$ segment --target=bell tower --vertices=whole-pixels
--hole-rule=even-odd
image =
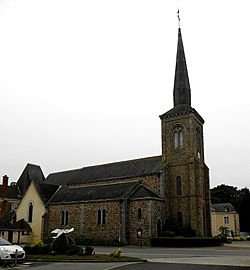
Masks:
[[[195,109],[191,107],[191,93],[188,74],[183,43],[180,27],[178,30],[178,38],[176,64],[173,95],[174,107],[170,110],[160,116],[162,131],[162,163],[164,171],[164,178],[166,190],[166,199],[168,220],[170,220],[179,226],[193,229],[197,236],[207,236],[211,235],[210,207],[209,184],[209,170],[204,161],[204,149],[203,128],[204,120]]]

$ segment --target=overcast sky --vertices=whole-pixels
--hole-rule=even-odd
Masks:
[[[0,175],[8,174],[11,182],[17,180],[27,163],[39,164],[46,176],[52,172],[99,164],[157,155],[161,155],[161,129],[159,116],[173,107],[173,89],[178,27],[176,12],[180,8],[181,25],[192,95],[192,105],[205,120],[204,131],[206,163],[210,169],[210,179],[212,187],[223,183],[240,187],[250,187],[250,108],[249,104],[250,90],[250,31],[249,0],[191,0],[187,1],[129,0],[0,0]]]

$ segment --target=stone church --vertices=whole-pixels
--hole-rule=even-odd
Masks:
[[[211,236],[211,230],[209,184],[209,170],[204,161],[203,117],[191,106],[191,92],[181,32],[179,27],[173,97],[174,107],[160,116],[162,139],[162,155],[101,165],[87,167],[49,174],[47,178],[41,177],[35,177],[34,168],[42,176],[40,169],[30,164],[17,182],[17,186],[25,186],[25,189],[19,188],[21,201],[17,210],[17,220],[23,219],[28,222],[32,230],[29,235],[31,241],[51,237],[51,231],[57,228],[69,228],[74,227],[74,235],[83,237],[87,239],[97,239],[122,242],[126,244],[136,244],[139,236],[143,244],[148,245],[152,237],[159,236],[163,228],[171,222],[183,227],[190,228],[199,236]],[[29,176],[29,170],[33,171],[33,176]],[[39,235],[35,233],[39,226]],[[32,216],[36,216],[35,220]]]

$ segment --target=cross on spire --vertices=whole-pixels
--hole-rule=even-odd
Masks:
[[[180,17],[179,12],[180,14],[179,8],[177,12],[178,24],[178,28],[180,28]]]

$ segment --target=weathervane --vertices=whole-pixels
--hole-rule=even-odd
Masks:
[[[180,19],[179,12],[180,14],[179,10],[179,8],[177,12],[178,24],[179,29],[180,27]]]

